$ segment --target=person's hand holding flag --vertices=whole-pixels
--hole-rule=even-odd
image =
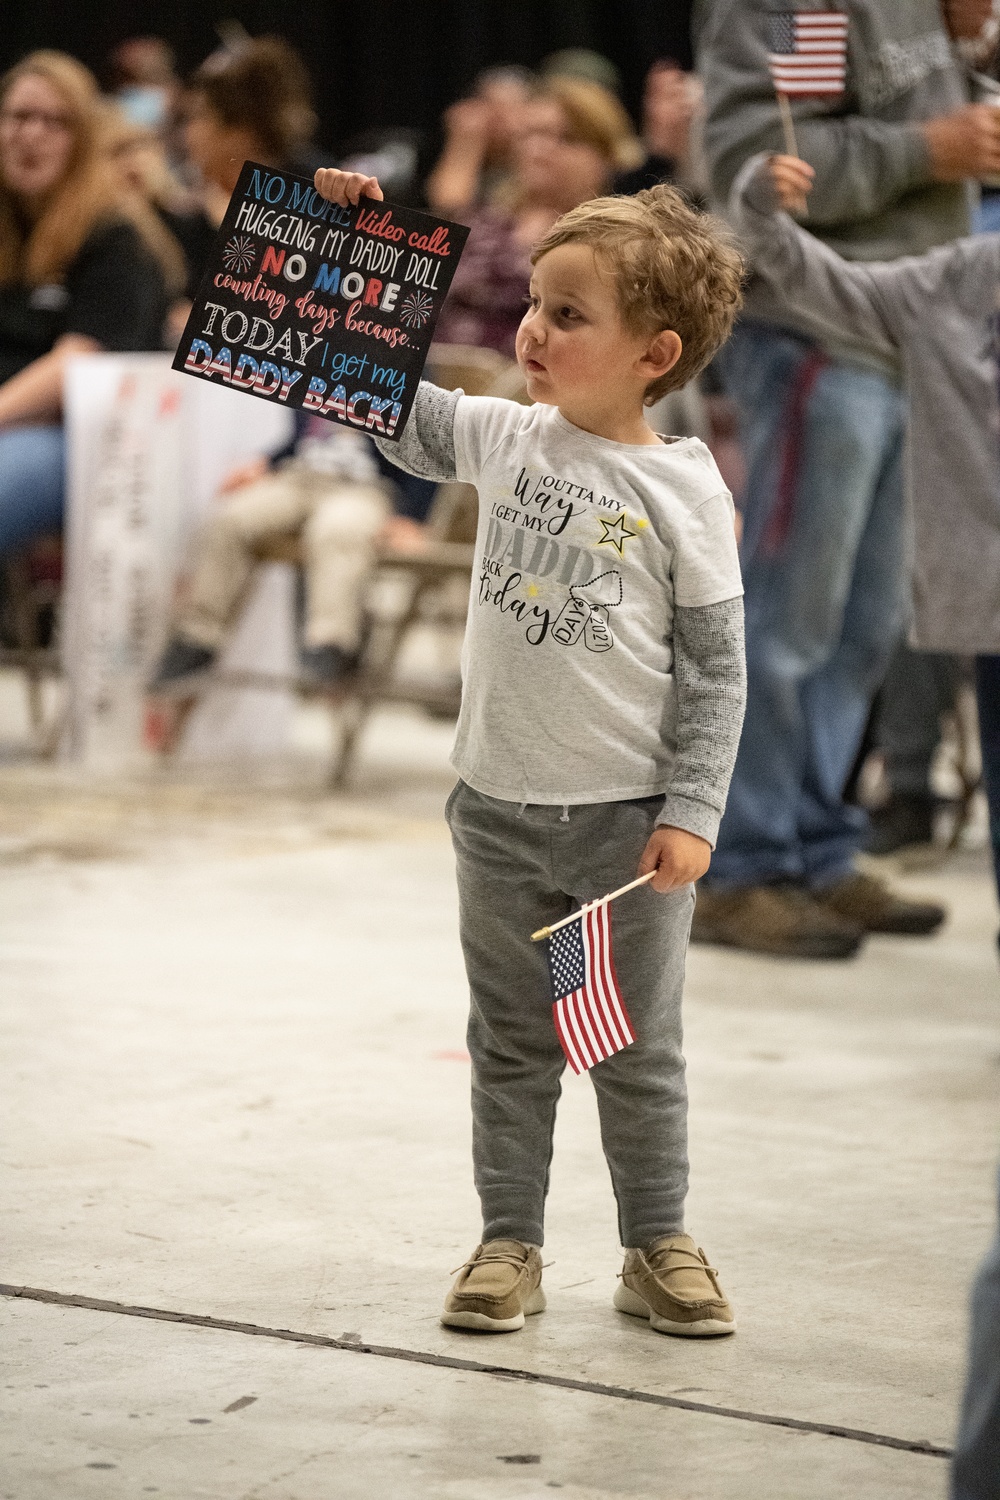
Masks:
[[[807,198],[815,177],[815,170],[798,156],[774,155],[767,161],[767,172],[779,207],[786,213],[803,216],[807,213]]]
[[[695,882],[707,872],[711,858],[711,846],[705,839],[679,828],[664,826],[654,829],[643,852],[638,867],[638,875],[643,876],[655,871],[650,882],[654,891],[666,893]]]

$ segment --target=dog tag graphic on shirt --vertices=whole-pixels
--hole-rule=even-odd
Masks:
[[[571,647],[579,640],[587,620],[590,607],[571,596],[564,605],[551,630],[552,637],[560,644]]]
[[[611,569],[590,580],[587,584],[574,586],[570,591],[570,598],[563,607],[551,630],[552,637],[561,645],[572,646],[584,635],[585,644],[592,652],[605,652],[613,647],[614,639],[609,626],[608,606],[615,607],[621,603],[623,590],[620,571]]]
[[[584,632],[584,638],[587,649],[593,652],[605,652],[613,647],[614,639],[609,626],[609,614],[605,607],[593,605],[590,609]]]

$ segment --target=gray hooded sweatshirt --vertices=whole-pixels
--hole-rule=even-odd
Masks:
[[[922,255],[886,263],[850,264],[776,208],[764,156],[749,161],[734,183],[729,215],[761,279],[777,289],[805,331],[822,341],[838,330],[885,360],[899,357],[909,401],[907,490],[910,513],[913,644],[922,649],[967,654],[1000,654],[1000,411],[998,349],[1000,325],[1000,234],[965,238]]]
[[[960,108],[969,101],[969,84],[942,24],[939,0],[740,0],[697,0],[694,21],[699,67],[706,91],[705,145],[713,197],[718,207],[725,206],[735,177],[747,158],[759,152],[785,150],[779,111],[768,64],[770,18],[777,12],[840,9],[849,15],[845,90],[839,97],[795,100],[791,105],[799,153],[817,172],[810,200],[808,230],[849,260],[884,261],[922,252],[969,232],[969,193],[964,185],[931,182],[927,147],[918,123]],[[756,279],[749,288],[746,317],[805,332],[801,318],[774,284]],[[836,330],[827,330],[820,343],[830,355],[893,374],[893,362]]]

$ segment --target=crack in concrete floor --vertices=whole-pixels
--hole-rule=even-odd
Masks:
[[[860,1429],[685,1400],[665,1394],[554,1375],[506,1365],[491,1364],[428,1352],[361,1343],[358,1335],[337,1339],[315,1334],[162,1309],[142,1307],[37,1288],[0,1285],[0,1296],[208,1329],[267,1338],[453,1370],[509,1378],[548,1387],[686,1411],[832,1437],[940,1458],[949,1458],[953,1450],[925,1441],[915,1441]],[[255,1398],[244,1398],[225,1410],[235,1410]],[[506,1458],[508,1462],[523,1460],[523,1454]]]

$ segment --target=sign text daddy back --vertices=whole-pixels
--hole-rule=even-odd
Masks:
[[[319,197],[310,181],[248,161],[243,169],[173,362],[175,369],[384,437],[398,437],[408,417],[438,315],[469,231],[465,227],[410,209],[362,198],[357,208],[341,208]]]

